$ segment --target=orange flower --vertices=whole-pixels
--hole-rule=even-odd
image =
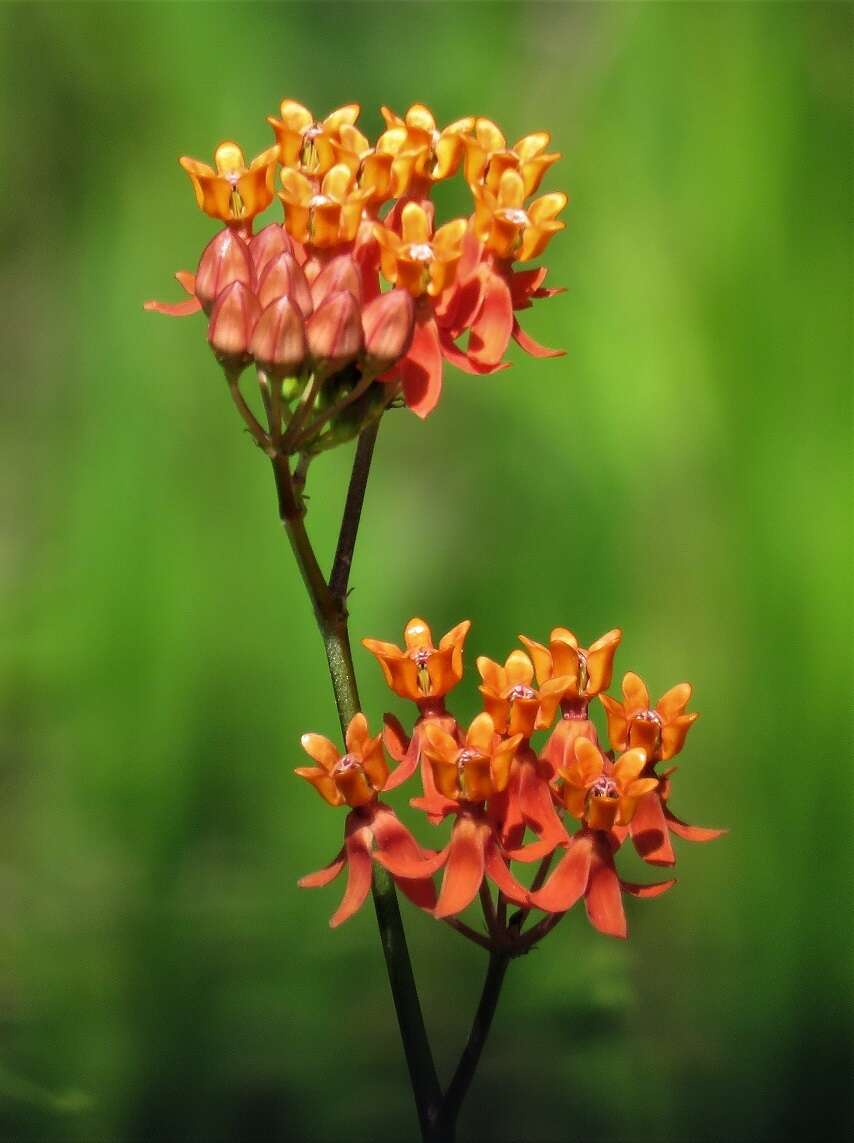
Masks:
[[[282,189],[278,194],[285,207],[285,226],[291,236],[300,243],[310,243],[318,247],[330,247],[356,239],[365,203],[372,192],[356,188],[353,173],[345,164],[337,164],[327,171],[322,180],[320,191],[316,190],[313,182],[298,170],[286,167],[281,170]]]
[[[277,142],[277,150],[281,163],[311,177],[320,178],[337,162],[333,144],[339,141],[341,128],[354,125],[360,112],[359,104],[346,105],[334,111],[321,122],[316,122],[311,112],[304,106],[292,100],[283,100],[280,106],[280,119],[268,117],[267,122],[273,127]]]
[[[560,768],[558,772],[564,783],[559,792],[559,796],[569,813],[592,829],[609,831],[614,825],[624,826],[630,824],[639,800],[658,786],[658,778],[641,776],[648,762],[644,750],[634,749],[624,753],[613,763],[606,759],[599,748],[588,738],[582,737],[574,741],[573,756],[567,765]]]
[[[434,298],[452,285],[462,253],[462,243],[468,224],[463,218],[442,225],[435,233],[431,233],[431,221],[423,207],[415,202],[407,202],[401,213],[401,235],[381,224],[374,226],[374,234],[380,245],[382,274],[394,285],[406,289],[416,298],[426,294]]]
[[[330,884],[346,867],[347,885],[339,907],[330,919],[330,927],[336,927],[351,917],[366,900],[371,887],[373,859],[410,865],[420,870],[412,877],[392,875],[396,884],[415,905],[426,910],[433,910],[437,900],[431,873],[422,872],[436,855],[423,849],[387,805],[377,801],[351,810],[346,819],[344,845],[334,859],[325,867],[300,879],[297,884],[303,888],[317,888]]]
[[[496,735],[494,724],[488,714],[482,713],[473,720],[461,746],[456,739],[437,723],[428,723],[424,729],[423,752],[430,762],[438,792],[448,800],[481,803],[507,788],[515,750],[521,741],[521,734],[503,740]]]
[[[456,172],[463,154],[463,135],[472,129],[474,122],[473,117],[463,117],[439,131],[433,113],[423,104],[412,104],[402,119],[385,106],[380,109],[388,128],[377,141],[377,150],[394,155],[396,188],[395,195],[427,196],[432,183],[448,178]]]
[[[371,639],[363,639],[362,644],[378,659],[389,687],[400,696],[416,702],[422,709],[443,710],[443,703],[439,702],[461,679],[463,671],[462,653],[464,641],[471,625],[469,620],[462,621],[441,638],[438,649],[434,645],[430,627],[422,619],[412,618],[404,630],[405,651],[393,644]]]
[[[542,685],[556,676],[566,676],[571,683],[562,701],[565,713],[569,711],[586,717],[588,700],[610,686],[613,670],[613,660],[622,637],[621,629],[613,629],[591,644],[590,648],[581,648],[575,635],[567,628],[557,627],[551,630],[548,648],[525,636],[518,637],[527,649],[533,662],[538,683]]]
[[[517,170],[509,169],[502,174],[496,193],[485,186],[474,186],[475,206],[474,220],[476,233],[487,249],[501,259],[513,261],[525,261],[538,257],[545,249],[551,237],[565,227],[565,223],[556,220],[556,215],[568,204],[567,196],[561,192],[550,193],[534,200],[526,209],[524,205],[527,194],[523,177]]]
[[[659,896],[675,884],[675,880],[643,885],[622,881],[615,867],[613,852],[613,836],[597,830],[583,829],[567,841],[565,853],[543,888],[530,894],[531,904],[550,913],[564,913],[583,896],[588,917],[592,925],[604,934],[623,939],[627,938],[627,927],[621,894],[627,892],[637,897],[648,898]]]
[[[330,805],[337,806],[346,804],[352,807],[364,806],[374,801],[384,786],[389,773],[382,746],[382,736],[370,737],[365,716],[359,712],[351,721],[346,731],[346,752],[342,757],[331,740],[317,734],[304,734],[301,741],[304,750],[318,764],[313,767],[300,767],[295,769],[296,774],[310,782]]]
[[[484,682],[480,689],[486,710],[492,718],[498,733],[522,734],[526,739],[537,729],[543,729],[551,725],[561,696],[570,684],[572,679],[562,676],[550,679],[537,691],[531,685],[534,679],[534,665],[525,653],[517,650],[509,655],[503,667],[485,656],[477,658],[477,667]]]
[[[274,187],[274,172],[278,157],[277,147],[271,148],[258,155],[247,168],[243,152],[236,143],[228,141],[221,143],[214,154],[216,170],[206,164],[185,156],[179,160],[192,181],[199,207],[210,216],[231,224],[247,224],[272,202]]]
[[[400,190],[393,169],[395,158],[391,152],[383,152],[372,146],[367,138],[354,126],[343,124],[340,130],[340,141],[331,141],[336,163],[346,165],[354,175],[359,189],[370,191],[369,203],[374,209],[390,198],[400,197]]]
[[[545,154],[551,136],[546,132],[539,132],[524,136],[509,149],[505,137],[494,122],[484,117],[478,117],[475,122],[473,136],[465,136],[463,140],[465,148],[465,179],[472,186],[485,185],[493,194],[497,193],[502,175],[509,168],[521,174],[526,197],[535,194],[547,169],[562,156],[558,153]]]
[[[689,729],[699,716],[695,713],[684,713],[693,692],[689,683],[682,683],[670,689],[651,708],[648,690],[642,679],[630,671],[624,677],[622,685],[623,704],[604,694],[599,696],[607,713],[609,737],[614,750],[623,750],[638,747],[645,749],[649,763],[669,760],[681,751]]]

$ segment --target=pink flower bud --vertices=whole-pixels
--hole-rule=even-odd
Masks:
[[[248,247],[244,241],[229,228],[225,228],[214,237],[204,250],[197,269],[195,281],[195,294],[206,313],[210,314],[215,301],[219,294],[236,281],[250,288],[253,282],[253,268]]]
[[[303,271],[292,255],[286,252],[278,255],[268,263],[261,277],[258,288],[258,297],[261,307],[265,308],[273,301],[281,297],[288,297],[297,305],[304,316],[310,315],[314,307],[311,294]]]
[[[242,364],[248,359],[250,342],[255,325],[260,315],[260,307],[254,294],[241,282],[235,281],[218,295],[211,314],[208,331],[208,340],[217,358],[226,366],[236,366]]]
[[[317,308],[307,323],[307,340],[310,353],[316,362],[325,364],[330,371],[335,371],[347,362],[356,358],[361,350],[363,338],[359,306],[353,294],[346,290],[342,290],[328,296]]]
[[[306,355],[306,339],[303,318],[299,309],[289,297],[280,297],[264,309],[255,326],[250,345],[251,354],[259,366],[275,377],[293,376],[300,370]]]
[[[362,294],[362,284],[360,272],[350,255],[341,255],[331,260],[316,277],[311,286],[311,291],[315,308],[319,307],[322,302],[333,293],[347,290],[353,295],[357,302],[361,302]]]
[[[364,308],[362,316],[366,356],[374,368],[382,373],[405,355],[409,348],[413,337],[415,313],[414,300],[407,289],[394,289],[377,297]]]
[[[282,253],[292,253],[292,247],[285,229],[280,224],[270,223],[251,239],[249,246],[251,258],[255,268],[256,275],[259,279],[264,269],[268,263]]]

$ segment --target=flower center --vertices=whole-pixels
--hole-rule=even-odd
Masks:
[[[303,141],[300,152],[300,162],[303,168],[310,172],[316,172],[320,164],[317,146],[315,141],[318,136],[322,135],[323,128],[315,122],[302,131]]]
[[[339,759],[334,769],[334,773],[345,773],[358,768],[361,766],[361,760],[356,754],[348,753]]]
[[[333,200],[329,196],[319,193],[312,196],[308,204],[310,209],[331,204]]]
[[[578,691],[583,694],[585,692],[589,679],[587,655],[585,651],[579,648],[577,651],[577,655],[579,667],[578,686]]]
[[[508,693],[507,697],[510,702],[514,702],[518,700],[527,700],[536,699],[537,695],[534,689],[527,685],[519,683],[513,686]]]
[[[514,225],[522,227],[530,225],[530,219],[526,212],[520,208],[503,208],[496,212],[497,215]]]
[[[632,716],[635,721],[654,723],[660,728],[662,727],[662,720],[657,711],[648,709],[638,712]]]
[[[609,777],[603,775],[590,787],[590,796],[596,798],[601,798],[606,797],[610,798],[618,796],[618,790],[615,782]]]
[[[427,263],[433,261],[434,255],[431,245],[427,243],[411,243],[406,250],[406,257],[414,261],[423,262]]]
[[[429,695],[431,691],[432,685],[430,676],[427,666],[429,660],[435,652],[435,648],[419,647],[408,652],[416,665],[417,673],[417,683],[419,691],[425,695]]]

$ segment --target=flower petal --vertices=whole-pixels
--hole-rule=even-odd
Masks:
[[[548,879],[543,888],[530,894],[531,901],[536,907],[552,913],[565,912],[575,904],[585,892],[590,878],[593,840],[591,835],[583,833],[572,838],[565,854]]]
[[[485,873],[485,847],[489,828],[467,816],[460,816],[454,826],[448,851],[447,861],[438,902],[434,914],[439,919],[457,914],[466,908],[474,899],[478,892]]]
[[[535,358],[555,358],[566,355],[566,350],[547,347],[537,342],[526,333],[518,321],[514,317],[511,333],[513,338],[523,351]]]
[[[513,331],[514,321],[511,294],[506,282],[498,274],[490,274],[483,291],[480,310],[471,328],[467,356],[477,364],[493,366],[501,362]]]
[[[692,826],[673,815],[669,809],[665,808],[664,815],[669,829],[679,837],[694,842],[706,842],[714,840],[728,833],[728,829],[715,829],[703,827]]]
[[[630,828],[633,843],[639,855],[650,864],[656,865],[671,866],[675,864],[676,858],[668,834],[668,828],[660,798],[657,792],[653,791],[638,800]]]
[[[423,419],[435,408],[441,392],[442,382],[442,357],[437,326],[432,316],[425,320],[417,321],[414,329],[412,342],[406,356],[398,365],[396,370],[402,382],[405,400],[410,409]]]
[[[371,832],[369,827],[365,825],[350,829],[348,818],[348,835],[345,841],[345,848],[347,871],[347,886],[340,905],[329,921],[330,927],[335,928],[351,917],[363,904],[370,890],[372,877],[372,862],[370,850],[371,840]]]
[[[610,854],[605,855],[599,845],[591,866],[589,882],[585,894],[585,904],[588,917],[592,925],[604,934],[623,939],[627,938],[627,925],[622,903],[620,883]]]
[[[330,883],[339,875],[345,864],[345,849],[342,847],[335,859],[322,869],[306,875],[298,880],[297,885],[302,888],[313,888],[322,887]]]

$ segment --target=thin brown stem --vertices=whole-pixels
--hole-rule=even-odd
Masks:
[[[478,932],[465,923],[454,917],[448,917],[443,919],[448,926],[469,940],[488,951],[493,952],[493,945],[489,938],[483,934]]]
[[[333,595],[343,604],[346,599],[353,556],[365,495],[367,481],[380,424],[378,419],[363,429],[358,439],[336,551],[329,583]]]

